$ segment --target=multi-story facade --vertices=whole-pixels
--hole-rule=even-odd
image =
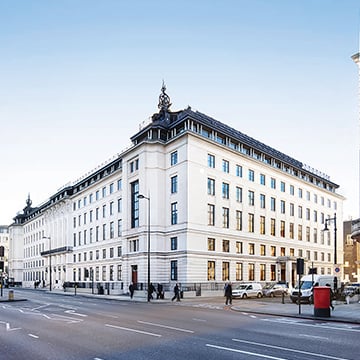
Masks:
[[[9,233],[8,226],[2,225],[0,225],[0,275],[3,282],[6,282],[8,277],[8,263],[9,243]]]
[[[344,253],[344,265],[343,269],[344,271],[343,278],[344,282],[360,282],[360,243],[355,240],[351,238],[352,231],[352,227],[353,221],[345,221],[343,229],[344,231],[343,239],[344,239],[343,249]]]
[[[337,193],[338,185],[331,182],[329,177],[278,151],[210,117],[189,108],[175,112],[170,111],[170,100],[163,87],[159,103],[159,113],[153,115],[152,121],[131,138],[133,145],[110,161],[52,196],[48,202],[33,209],[29,198],[23,214],[17,216],[10,228],[12,245],[19,249],[13,261],[13,276],[25,286],[32,286],[35,280],[48,284],[51,272],[53,286],[61,286],[65,282],[91,283],[103,285],[114,293],[126,292],[129,283],[133,282],[140,287],[147,282],[148,231],[150,227],[151,282],[169,286],[176,282],[187,284],[201,284],[210,288],[217,283],[220,289],[225,281],[283,281],[293,284],[296,280],[296,258],[301,257],[307,259],[307,268],[316,268],[317,273],[332,274],[334,270],[334,240],[332,232],[323,232],[325,221],[336,213],[338,221],[338,234],[342,234],[342,213],[343,197]],[[338,241],[338,258],[342,258],[342,241]]]

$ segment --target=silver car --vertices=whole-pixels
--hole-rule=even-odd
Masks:
[[[286,295],[288,294],[288,287],[286,284],[282,283],[269,283],[271,284],[266,284],[263,288],[262,293],[263,291],[263,296],[269,297],[282,296],[283,294]]]

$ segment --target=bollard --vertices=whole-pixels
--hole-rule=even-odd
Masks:
[[[13,290],[10,290],[8,293],[8,299],[9,301],[13,301],[14,299],[14,294]]]

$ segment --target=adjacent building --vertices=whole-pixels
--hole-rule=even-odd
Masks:
[[[332,182],[328,176],[279,151],[256,140],[227,125],[189,107],[179,111],[170,111],[170,100],[164,85],[159,100],[159,112],[131,138],[132,146],[98,168],[54,194],[43,204],[33,208],[29,197],[23,212],[15,217],[10,229],[11,254],[9,264],[9,275],[24,286],[43,286],[62,287],[64,283],[71,287],[74,283],[89,290],[102,288],[112,293],[126,292],[131,281],[140,289],[146,289],[148,249],[151,261],[151,282],[163,284],[165,290],[171,288],[175,282],[181,283],[184,289],[222,289],[225,281],[239,282],[248,281],[280,281],[292,284],[296,281],[296,259],[300,257],[306,259],[306,271],[311,270],[320,274],[332,274],[334,270],[334,252],[342,260],[342,239],[334,247],[334,235],[332,231],[324,232],[325,219],[333,218],[335,213],[338,220],[338,236],[343,234],[342,208],[344,199],[338,192],[338,185]],[[149,233],[151,246],[147,247]]]

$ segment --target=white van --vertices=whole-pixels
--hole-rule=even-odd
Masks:
[[[259,283],[244,283],[239,285],[232,289],[232,297],[235,298],[240,298],[244,299],[250,297],[255,297],[259,298],[262,297],[262,285]]]
[[[313,291],[313,286],[324,286],[329,285],[334,292],[336,287],[340,283],[336,276],[328,275],[313,275],[306,275],[301,277],[300,282],[300,300],[301,302],[305,301],[310,303],[312,299],[311,299]],[[295,303],[298,301],[299,288],[298,283],[292,290],[290,296],[292,302]]]

